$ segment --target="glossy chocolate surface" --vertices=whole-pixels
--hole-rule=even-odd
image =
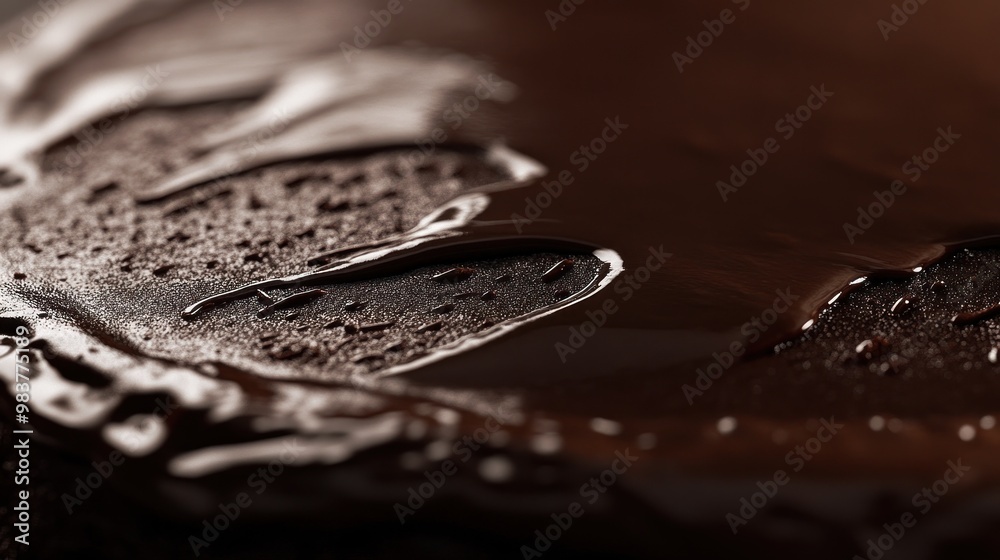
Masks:
[[[892,7],[870,2],[591,2],[559,19],[529,2],[409,2],[364,46],[358,36],[384,3],[249,2],[221,18],[195,3],[108,3],[77,23],[55,48],[4,54],[5,88],[3,223],[10,229],[1,258],[4,329],[29,325],[39,360],[37,429],[58,443],[92,457],[138,440],[125,486],[134,490],[156,480],[196,498],[159,503],[167,511],[198,517],[239,488],[250,466],[276,458],[288,437],[308,440],[295,474],[258,514],[310,515],[361,503],[358,519],[394,520],[393,505],[420,476],[399,465],[474,432],[495,411],[506,410],[508,436],[449,488],[447,501],[490,513],[539,520],[576,490],[574,480],[629,448],[642,457],[615,499],[642,498],[652,511],[632,507],[622,523],[701,522],[725,527],[724,515],[754,481],[785,464],[786,453],[832,417],[847,427],[810,465],[788,508],[863,535],[873,497],[929,482],[956,456],[976,465],[965,492],[987,492],[998,474],[991,418],[996,409],[993,252],[948,252],[989,243],[1000,231],[992,150],[998,143],[997,5],[928,3],[891,30]],[[176,399],[179,412],[141,428],[129,418],[147,414],[158,395]],[[457,516],[443,504],[424,514],[453,523]],[[79,131],[110,121],[99,142]],[[515,472],[495,481],[495,455]],[[700,511],[677,506],[693,491]],[[505,484],[523,494],[505,501]]]

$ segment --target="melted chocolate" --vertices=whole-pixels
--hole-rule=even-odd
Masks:
[[[663,474],[667,464],[686,473],[747,476],[772,472],[785,450],[775,438],[808,438],[816,414],[841,414],[850,432],[810,467],[812,474],[854,481],[882,476],[923,479],[958,451],[976,457],[985,482],[998,473],[988,451],[963,449],[952,427],[989,412],[989,402],[961,393],[948,402],[933,400],[935,385],[909,390],[920,399],[894,399],[890,379],[910,361],[893,338],[828,327],[822,315],[879,275],[913,279],[952,248],[992,240],[1000,231],[990,149],[999,144],[993,34],[1000,7],[928,4],[887,38],[877,24],[892,12],[879,4],[760,3],[716,1],[685,5],[586,3],[555,24],[538,4],[438,2],[409,8],[349,59],[343,49],[379,2],[303,2],[261,36],[244,34],[283,11],[276,4],[249,3],[233,16],[256,24],[195,33],[208,25],[192,7],[157,21],[139,2],[109,2],[51,48],[33,47],[25,56],[0,59],[8,84],[0,144],[11,181],[0,199],[17,223],[16,200],[67,169],[40,166],[45,151],[84,126],[121,111],[115,101],[160,60],[170,74],[134,108],[252,100],[188,146],[195,155],[129,188],[131,199],[169,219],[223,206],[234,194],[227,181],[259,167],[302,163],[303,158],[408,147],[400,161],[420,174],[445,151],[470,146],[492,176],[451,195],[410,228],[312,253],[272,277],[227,277],[169,293],[169,341],[158,349],[114,340],[81,309],[46,322],[30,311],[44,285],[9,289],[9,315],[32,323],[37,345],[53,352],[37,379],[47,430],[64,441],[80,430],[100,442],[129,397],[161,390],[178,394],[185,411],[165,439],[144,434],[152,476],[196,480],[276,456],[283,433],[316,436],[306,462],[339,463],[399,444],[424,400],[464,411],[458,422],[441,412],[439,439],[474,430],[496,404],[515,402],[519,420],[511,428],[518,453],[538,443],[522,417],[559,419],[559,456],[589,465],[641,440],[650,463],[633,474],[642,487],[668,491],[678,481]],[[552,302],[499,321],[484,319],[481,330],[394,365],[383,359],[406,344],[386,339],[383,352],[351,355],[350,376],[318,381],[316,390],[266,377],[243,356],[209,363],[183,334],[256,307],[264,315],[322,304],[332,288],[442,264],[428,278],[437,287],[474,281],[480,271],[462,260],[539,251],[561,254],[535,275],[551,288]],[[873,367],[877,396],[859,397],[841,383],[865,388],[864,380],[839,378],[803,385],[806,349],[845,351],[850,360],[828,361],[823,372]],[[115,374],[123,394],[85,392],[57,371],[67,356],[78,356],[78,368]],[[881,308],[901,321],[923,317],[941,278],[926,290],[910,285]],[[463,301],[493,302],[500,287],[483,285],[480,297],[438,302],[414,332],[436,337]],[[396,319],[374,316],[358,324],[324,320],[326,328],[375,337],[393,330]],[[883,407],[918,419],[889,442],[869,417]],[[734,369],[699,401],[684,392],[710,364]],[[310,349],[253,336],[274,361],[298,363]],[[995,315],[995,301],[953,314],[953,323],[976,325]],[[697,39],[724,9],[735,19],[705,46]],[[322,174],[289,177],[282,188],[306,192],[324,181]],[[349,201],[327,197],[311,207],[335,215],[355,208]],[[213,499],[239,485],[237,478],[199,488]],[[725,362],[719,355],[737,347],[765,358]],[[242,141],[266,130],[274,137],[248,153]],[[151,273],[168,282],[178,265],[162,262]],[[100,204],[120,190],[99,188],[86,193]],[[617,430],[593,429],[596,417],[621,422]],[[563,287],[564,276],[587,272],[587,282]],[[302,511],[323,510],[321,497],[302,502]],[[257,210],[286,201],[252,199],[247,204]],[[4,262],[14,279],[31,282],[14,263]],[[193,39],[184,46],[168,41],[182,29]],[[245,263],[264,263],[271,257],[260,248]],[[928,419],[937,412],[948,416],[947,430]],[[396,46],[415,39],[434,49]],[[513,273],[492,271],[498,286]],[[257,418],[250,428],[232,419]],[[454,167],[441,176],[463,177]]]

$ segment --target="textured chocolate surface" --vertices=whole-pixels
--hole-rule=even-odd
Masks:
[[[892,8],[865,3],[585,3],[556,23],[534,4],[448,2],[409,7],[356,54],[342,49],[380,6],[372,2],[247,2],[227,21],[192,3],[167,2],[155,9],[125,1],[103,5],[66,52],[38,50],[0,59],[12,78],[0,140],[5,188],[0,191],[0,330],[30,329],[33,370],[32,425],[46,444],[42,527],[77,536],[46,548],[50,556],[91,538],[111,557],[135,557],[137,542],[162,541],[164,558],[189,549],[188,535],[246,488],[253,472],[297,445],[297,459],[207,552],[219,556],[274,556],[288,540],[260,533],[294,525],[295,556],[395,554],[399,548],[458,555],[516,555],[622,453],[636,460],[547,555],[716,556],[850,558],[914,505],[910,498],[958,460],[971,469],[896,547],[900,557],[974,558],[997,550],[997,377],[996,173],[990,156],[996,143],[995,5],[925,4],[892,34],[877,24]],[[734,537],[730,515],[780,470],[793,470],[789,455],[830,425],[843,426]],[[117,451],[129,457],[98,497],[63,518],[57,506],[77,475]],[[397,506],[448,459],[462,466],[404,525]],[[113,100],[162,61],[167,76],[124,114]],[[117,540],[88,523],[135,518],[137,537]],[[466,457],[462,446],[492,420],[503,425]],[[695,50],[687,40],[707,32],[715,38]],[[705,19],[733,19],[714,34]],[[9,382],[12,354],[0,359]],[[98,135],[86,124],[113,123]]]

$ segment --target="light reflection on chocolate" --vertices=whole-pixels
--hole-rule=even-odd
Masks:
[[[411,8],[350,63],[339,48],[375,3],[311,4],[286,16],[266,37],[247,37],[239,26],[220,26],[181,45],[168,40],[184,24],[199,29],[190,10],[150,22],[128,2],[108,3],[67,34],[61,26],[45,30],[42,38],[62,32],[62,48],[0,58],[5,122],[0,138],[4,165],[24,180],[0,195],[5,206],[37,179],[40,153],[87,124],[116,113],[115,102],[159,63],[169,75],[145,95],[144,108],[252,98],[250,105],[205,135],[188,166],[164,172],[157,183],[131,193],[143,204],[168,206],[176,195],[213,189],[213,182],[257,167],[330,153],[413,144],[448,123],[447,104],[474,93],[484,73],[505,78],[489,109],[473,112],[444,146],[471,145],[508,179],[457,195],[408,231],[370,243],[327,251],[317,269],[246,285],[176,307],[195,322],[211,314],[207,309],[269,290],[382,275],[472,255],[565,250],[595,255],[606,264],[589,286],[565,299],[408,362],[354,379],[363,411],[403,409],[422,397],[479,415],[500,401],[564,417],[564,453],[592,459],[643,434],[654,434],[660,458],[682,449],[686,468],[726,470],[790,427],[781,414],[802,416],[809,403],[762,401],[779,409],[740,421],[729,444],[705,435],[715,413],[663,408],[643,397],[670,395],[719,350],[745,338],[739,327],[771,306],[775,289],[797,294],[794,302],[753,344],[760,354],[799,334],[834,297],[860,285],[857,278],[912,274],[960,245],[994,239],[1000,226],[990,149],[1000,143],[995,120],[1000,82],[989,45],[1000,8],[978,1],[974,9],[935,4],[886,42],[874,23],[886,12],[883,5],[754,4],[687,68],[678,73],[669,54],[730,2],[642,4],[640,14],[613,4],[586,3],[554,32],[536,5],[446,2]],[[85,355],[89,344],[102,348],[92,367],[118,372],[114,390],[93,390],[41,369],[39,413],[62,428],[99,427],[123,397],[113,391],[168,390],[216,422],[257,413],[261,438],[281,427],[303,433],[344,425],[316,423],[330,402],[348,402],[341,387],[327,388],[307,407],[286,405],[286,393],[308,391],[238,370],[207,377],[180,350],[167,361],[134,354],[59,323],[37,321],[37,335],[65,356]],[[267,441],[236,447],[221,441],[171,459],[171,474],[196,477],[270,455]],[[554,350],[571,327],[586,323],[605,298],[613,298],[619,309],[566,366]],[[873,436],[865,419],[851,418],[852,443],[815,469],[835,474],[886,442]],[[554,402],[551,387],[623,375],[618,391]],[[905,165],[941,137],[943,129],[956,141],[917,177]],[[600,444],[580,435],[591,422],[590,416],[619,417],[623,432]],[[396,415],[371,421],[377,435],[348,451],[385,443],[404,430]],[[858,225],[859,212],[884,199],[896,180],[907,186],[870,225]],[[894,440],[888,464],[928,472],[933,461],[910,466],[905,443]],[[826,89],[828,98],[790,129],[788,116]],[[638,270],[659,252],[673,253],[662,268],[640,281]],[[248,3],[241,11],[250,20],[274,15],[274,5]],[[351,453],[320,443],[317,461],[346,460]],[[719,188],[749,159],[751,172],[735,190]],[[911,442],[942,441],[932,427],[917,425]],[[571,266],[564,260],[539,276],[554,283]],[[241,140],[264,131],[273,139],[247,151]],[[757,469],[770,469],[771,448],[747,460]],[[247,394],[255,391],[272,397],[265,415]],[[263,303],[272,311],[318,292]],[[383,324],[346,325],[339,319],[328,324],[368,332]],[[457,281],[467,273],[452,267],[435,279]],[[955,317],[961,324],[994,312],[994,308]],[[898,300],[896,313],[912,312],[913,298]],[[438,332],[444,319],[419,326],[421,333]],[[864,233],[848,236],[844,224],[860,226]],[[416,38],[429,47],[401,47]],[[113,33],[141,23],[133,34]],[[875,354],[875,342],[856,353]],[[458,26],[448,14],[468,16]],[[342,208],[330,199],[321,210]],[[950,441],[933,454],[954,450]]]

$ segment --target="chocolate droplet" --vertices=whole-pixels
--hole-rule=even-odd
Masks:
[[[562,277],[567,272],[570,270],[574,263],[574,259],[564,259],[546,271],[542,276],[542,280],[546,283],[550,283]]]

